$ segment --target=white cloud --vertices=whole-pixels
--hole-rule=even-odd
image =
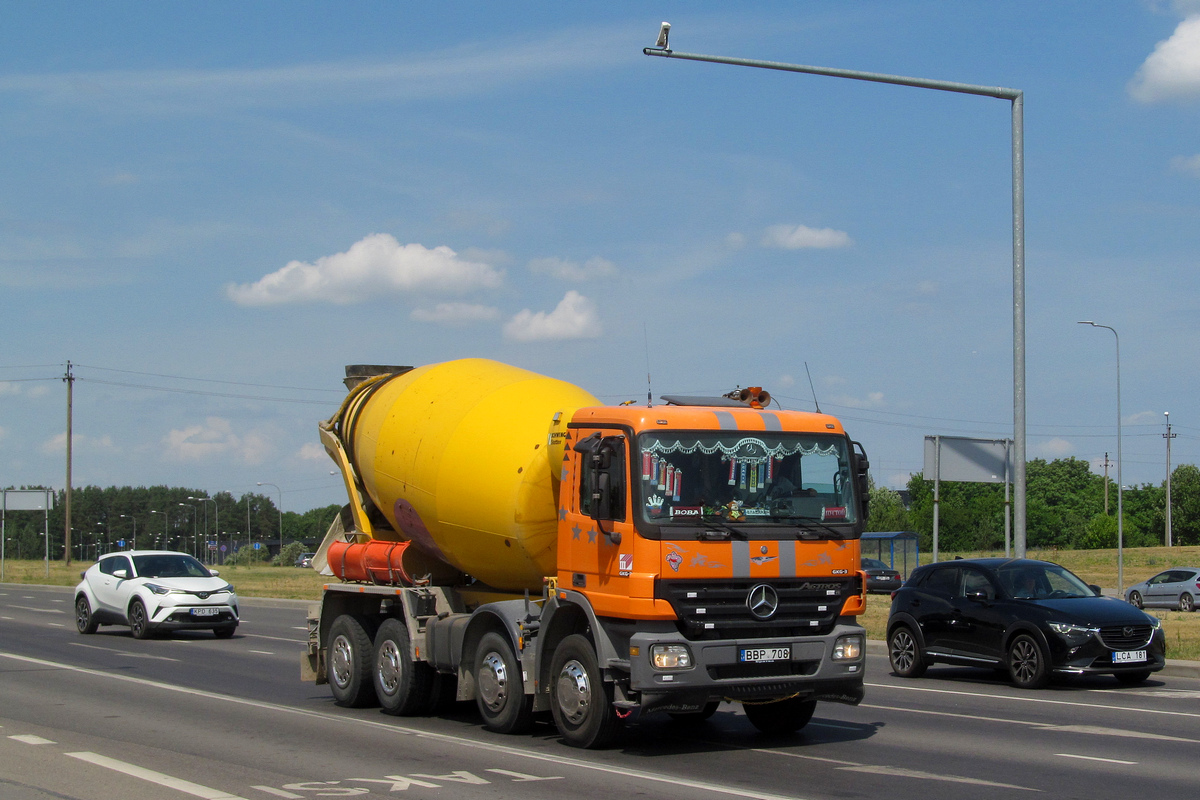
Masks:
[[[230,456],[246,464],[260,464],[271,451],[270,438],[256,431],[241,435],[234,433],[231,422],[227,419],[216,417],[208,417],[203,425],[197,424],[180,429],[171,430],[163,440],[167,457],[179,461],[201,461],[221,456]]]
[[[322,445],[314,442],[308,442],[301,447],[297,454],[297,458],[304,461],[320,461],[329,457]]]
[[[617,275],[617,268],[611,261],[598,257],[593,257],[581,265],[577,262],[556,258],[535,259],[529,262],[528,267],[530,271],[536,274],[544,274],[560,280],[575,281],[580,282],[611,277]]]
[[[446,325],[460,325],[497,319],[499,315],[499,310],[490,306],[460,303],[440,303],[432,309],[417,308],[412,311],[410,317],[415,321]]]
[[[1129,86],[1130,93],[1137,100],[1145,103],[1200,98],[1200,14],[1195,14],[1183,20],[1168,39],[1158,43],[1154,50],[1141,66]]]
[[[782,224],[769,227],[765,232],[761,242],[762,246],[783,249],[796,249],[817,248],[822,249],[846,247],[852,244],[850,236],[845,232],[828,228],[816,229],[801,225],[790,225]]]
[[[1052,460],[1071,455],[1074,453],[1076,448],[1069,442],[1060,438],[1055,438],[1032,448],[1036,456]]]
[[[1178,171],[1189,173],[1200,177],[1200,154],[1188,157],[1180,156],[1172,159],[1171,166]]]
[[[429,249],[419,244],[401,244],[389,234],[373,234],[355,243],[345,252],[319,258],[313,264],[295,261],[251,284],[227,285],[226,292],[233,301],[242,305],[260,305],[323,301],[338,304],[348,304],[368,300],[383,294],[398,294],[406,292],[462,292],[480,288],[493,288],[500,285],[504,274],[488,265],[459,258],[455,251],[444,245]]]
[[[878,408],[884,405],[885,394],[881,392],[869,392],[865,398],[861,398],[848,395],[841,395],[830,398],[828,402],[834,405],[838,405],[853,408],[860,408],[865,409]]]
[[[0,381],[0,396],[7,395],[16,395],[20,393],[20,388],[18,384],[10,382],[4,382]]]
[[[72,433],[72,452],[87,451],[91,452],[108,451],[116,451],[115,447],[111,437],[107,435],[95,437]],[[55,455],[65,454],[66,432],[55,435],[41,444],[41,451],[47,455]]]
[[[916,290],[917,294],[925,296],[936,295],[939,289],[939,284],[934,281],[927,281],[920,281],[916,286]]]
[[[725,238],[725,245],[730,249],[740,249],[745,246],[745,235],[739,232],[730,232]]]
[[[552,312],[533,312],[528,309],[522,310],[505,325],[503,330],[506,338],[518,341],[554,340],[597,337],[603,332],[595,306],[589,299],[572,290],[567,292],[563,299]]]

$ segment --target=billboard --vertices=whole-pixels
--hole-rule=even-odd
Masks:
[[[937,480],[955,482],[1004,483],[1012,477],[1011,453],[1013,440],[1005,439],[996,440],[961,437],[927,435],[924,440],[924,476],[926,480]]]
[[[3,502],[5,511],[47,511],[53,508],[53,490],[40,489],[36,490],[23,490],[9,489],[3,491]]]

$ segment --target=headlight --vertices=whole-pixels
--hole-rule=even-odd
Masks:
[[[660,644],[651,646],[650,653],[652,665],[657,669],[691,669],[693,665],[692,658],[689,648],[685,645],[679,644]]]
[[[171,593],[172,590],[167,587],[151,583],[145,583],[145,587],[157,595],[165,595]]]
[[[1067,623],[1055,622],[1050,622],[1048,626],[1070,644],[1077,646],[1099,632],[1099,628],[1094,628]]]
[[[1150,621],[1150,623],[1153,629],[1158,629],[1162,627],[1162,623],[1161,619],[1155,616],[1147,615]]]
[[[863,649],[863,638],[859,635],[842,636],[836,640],[833,651],[832,660],[836,661],[855,660],[859,659],[862,655]]]
[[[215,591],[222,592],[234,593],[234,587],[230,584],[226,584],[226,585]]]

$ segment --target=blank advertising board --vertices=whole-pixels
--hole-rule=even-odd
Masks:
[[[926,436],[924,442],[924,476],[926,480],[938,480],[955,482],[1005,483],[1007,478],[1011,480],[1011,458],[1012,440],[1003,439],[999,440],[944,436]]]
[[[53,493],[46,490],[20,490],[11,489],[3,491],[3,499],[5,511],[45,511],[53,508]]]

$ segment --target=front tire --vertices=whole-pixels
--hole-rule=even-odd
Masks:
[[[620,729],[620,721],[613,706],[613,685],[604,681],[591,642],[583,635],[573,634],[562,641],[555,652],[551,664],[551,709],[557,727],[567,745],[583,748],[601,748],[611,743]]]
[[[521,666],[507,638],[497,632],[488,632],[480,641],[475,667],[475,675],[477,687],[477,705],[487,728],[495,732],[508,734],[523,733],[531,729],[533,718],[532,697],[525,694]]]
[[[1180,597],[1179,608],[1181,612],[1191,612],[1195,611],[1195,602],[1193,596],[1189,593],[1185,593]]]
[[[926,672],[927,665],[920,647],[913,632],[906,625],[898,625],[891,633],[888,640],[889,658],[893,671],[897,676],[907,678],[918,678]]]
[[[1014,685],[1024,689],[1040,689],[1048,684],[1050,675],[1048,658],[1043,648],[1033,637],[1027,634],[1020,634],[1010,644],[1008,654],[1009,675]]]
[[[141,640],[150,638],[152,634],[150,625],[149,616],[143,602],[139,599],[135,599],[131,604],[129,608],[129,624],[133,638]]]
[[[332,694],[337,704],[344,707],[357,708],[373,705],[377,701],[372,680],[372,659],[373,649],[370,635],[362,621],[352,615],[344,614],[335,619],[330,627],[328,654],[328,679]]]
[[[1138,609],[1144,609],[1144,604],[1143,599],[1139,591],[1132,591],[1129,596],[1129,602]]]
[[[814,714],[817,700],[809,698],[793,697],[778,702],[759,704],[744,704],[743,708],[749,721],[761,732],[768,735],[784,735],[794,733],[806,726]]]
[[[233,637],[236,630],[236,625],[231,626],[226,626],[218,627],[213,629],[214,636],[219,639],[229,639]]]
[[[408,629],[402,620],[391,618],[383,622],[375,636],[373,680],[374,690],[384,713],[402,716],[412,716],[426,713],[431,705],[434,673],[428,664],[412,661]]]
[[[92,613],[89,601],[86,596],[81,594],[77,599],[75,607],[77,628],[80,634],[94,634],[98,629],[99,625],[96,621]]]

